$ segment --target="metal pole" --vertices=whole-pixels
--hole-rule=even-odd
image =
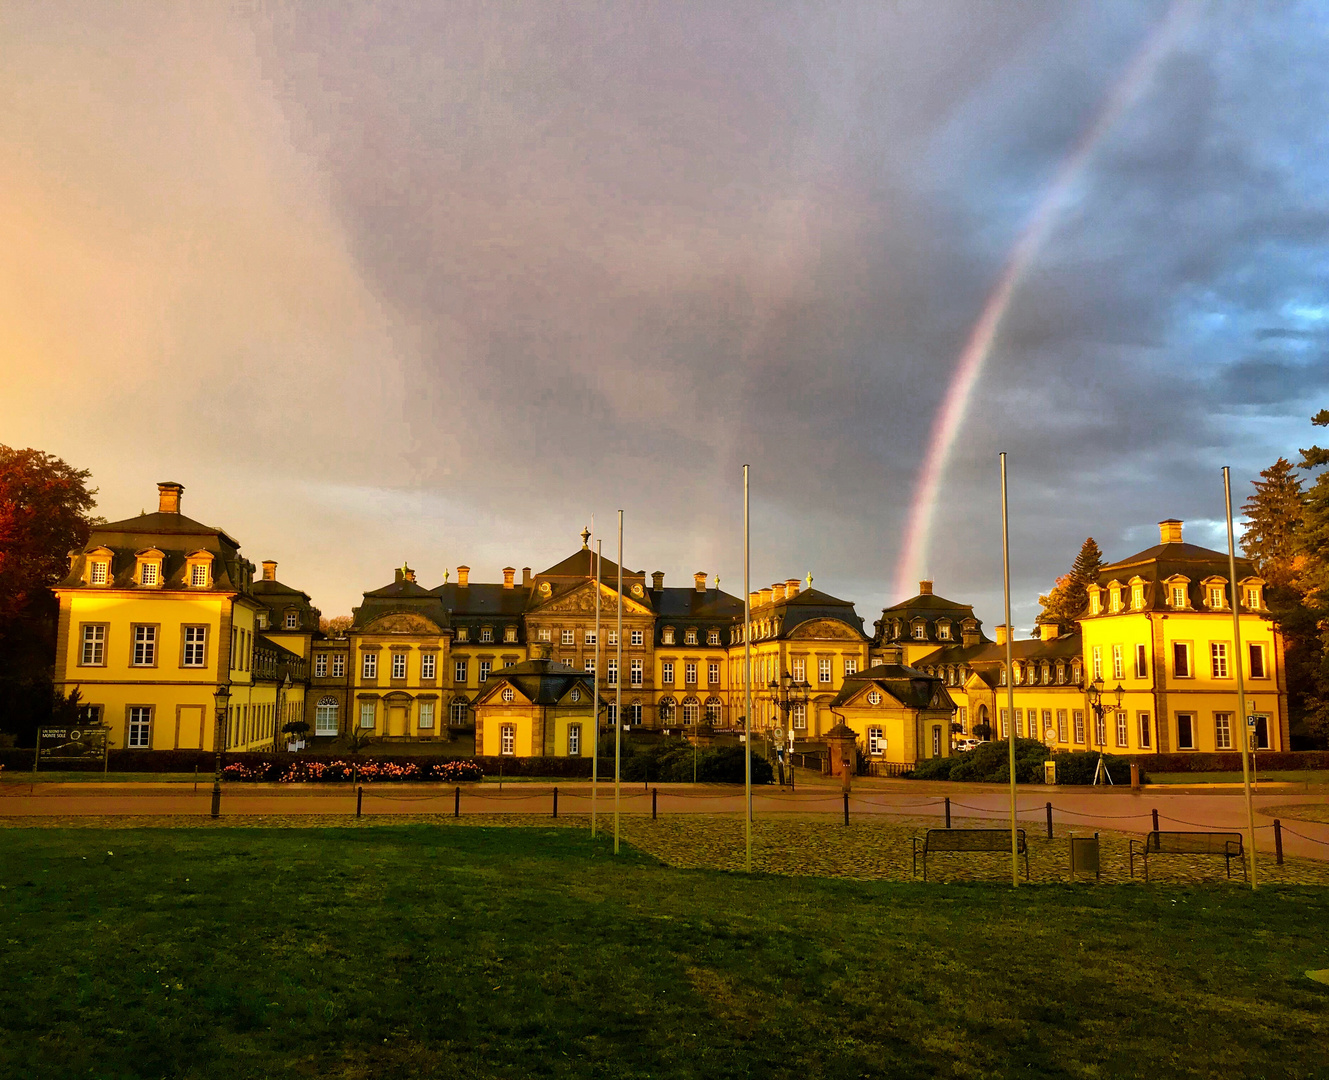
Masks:
[[[619,843],[622,722],[621,716],[622,680],[621,675],[622,648],[623,528],[623,510],[618,510],[619,535],[617,595],[616,600],[617,609],[615,693],[615,793],[614,816],[614,854],[619,852]]]
[[[594,556],[595,578],[594,583],[595,605],[595,652],[592,684],[591,707],[594,731],[591,806],[591,836],[595,838],[597,826],[598,750],[598,674],[600,654],[600,619],[601,599],[600,590],[602,541],[597,538]],[[592,528],[594,525],[594,516],[592,516]]]
[[[214,738],[215,748],[214,782],[211,801],[211,817],[215,819],[219,817],[221,800],[222,759],[223,751],[223,743],[226,737],[229,705],[217,708],[217,718],[216,729]]]
[[[1011,853],[1013,886],[1018,888],[1018,850],[1014,708],[1014,696],[1012,626],[1010,591],[1009,535],[1008,524],[1006,452],[1000,452],[1001,487],[1004,597],[1004,606],[1006,629],[1006,656],[1005,661],[1008,704],[1007,733],[1009,756]]]
[[[743,468],[744,488],[743,518],[744,526],[744,593],[745,699],[746,703],[744,723],[745,727],[745,870],[750,873],[752,868],[752,800],[751,777],[752,689],[750,577],[749,488],[749,465],[745,464]]]
[[[558,816],[558,790],[557,786],[554,786],[553,790],[552,817],[556,819]]]
[[[1239,602],[1237,585],[1229,467],[1224,466],[1222,470],[1224,482],[1230,577],[1229,586],[1233,619],[1234,653],[1232,661],[1236,674],[1240,723],[1245,723],[1247,706],[1245,692],[1239,616]],[[1257,887],[1256,872],[1256,839],[1251,786],[1251,753],[1249,739],[1243,732],[1242,747],[1243,781],[1250,839],[1250,883],[1253,891]]]

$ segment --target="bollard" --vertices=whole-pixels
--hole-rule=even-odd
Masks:
[[[1159,830],[1159,818],[1157,808],[1151,810],[1152,816],[1153,831],[1158,832]]]
[[[552,815],[554,818],[558,818],[558,789],[556,785],[553,789],[553,811]]]
[[[1051,801],[1046,803],[1046,816],[1047,838],[1052,840],[1053,836],[1053,809]]]
[[[1130,772],[1131,788],[1133,792],[1138,792],[1140,787],[1139,772],[1139,763],[1132,762],[1130,766]]]
[[[196,762],[194,770],[194,793],[197,793],[197,788],[199,771],[199,767]]]
[[[357,786],[357,794],[356,817],[360,819],[362,812],[363,786]]]
[[[652,789],[652,820],[657,820],[657,809],[658,789]]]
[[[1273,823],[1275,844],[1276,864],[1283,865],[1283,853],[1281,829],[1281,823],[1280,819],[1275,819]]]
[[[945,829],[951,829],[951,801],[949,797],[945,797],[944,801],[945,805]]]
[[[454,817],[459,819],[460,813],[460,788],[459,785],[455,788],[454,799]]]
[[[849,826],[849,793],[844,791],[843,798],[843,805],[844,825]]]

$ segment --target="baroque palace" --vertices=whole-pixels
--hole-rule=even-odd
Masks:
[[[79,688],[89,721],[106,723],[112,747],[213,749],[217,730],[230,750],[268,750],[285,744],[283,725],[304,720],[320,743],[359,733],[390,743],[445,743],[460,730],[474,730],[477,755],[589,755],[597,727],[612,727],[619,699],[625,729],[702,737],[744,725],[746,645],[752,648],[753,729],[812,753],[838,723],[853,729],[863,756],[895,767],[950,753],[958,737],[1002,738],[1010,731],[1061,748],[1136,753],[1236,749],[1248,725],[1237,709],[1236,668],[1244,673],[1256,747],[1280,751],[1288,745],[1283,645],[1250,562],[1238,559],[1238,581],[1227,582],[1227,555],[1182,542],[1180,521],[1163,521],[1159,545],[1103,568],[1076,631],[1013,641],[1014,666],[1007,672],[1005,626],[988,639],[971,606],[942,598],[924,581],[917,596],[884,610],[869,636],[853,605],[794,577],[750,594],[751,622],[744,625],[744,602],[698,572],[689,587],[666,587],[663,574],[628,570],[604,559],[598,571],[584,531],[580,550],[542,572],[505,567],[502,583],[472,582],[467,565],[431,589],[407,565],[395,570],[391,584],[366,592],[344,637],[327,637],[309,595],[277,580],[277,562],[263,561],[260,575],[229,535],[181,514],[182,485],[163,482],[157,512],[96,527],[57,588],[60,616],[55,675],[60,690]],[[1241,650],[1232,643],[1232,598],[1239,604]],[[1016,692],[1014,714],[1006,708],[1008,679]]]

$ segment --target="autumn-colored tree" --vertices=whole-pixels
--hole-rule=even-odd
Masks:
[[[344,637],[353,623],[351,616],[342,615],[333,617],[320,616],[320,629],[327,637],[334,638]]]
[[[1036,620],[1036,624],[1056,624],[1062,633],[1072,632],[1088,604],[1087,586],[1096,580],[1098,572],[1103,563],[1102,553],[1094,538],[1090,537],[1084,541],[1070,572],[1058,578],[1052,590],[1038,599],[1043,610]]]

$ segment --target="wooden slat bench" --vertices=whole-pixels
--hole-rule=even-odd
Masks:
[[[927,857],[929,853],[949,852],[956,853],[1011,853],[1011,834],[1009,829],[928,829],[920,849],[918,836],[913,836],[913,874],[917,875],[920,854],[922,855],[923,881],[927,881]],[[1026,881],[1029,877],[1028,856],[1025,830],[1017,829],[1018,853],[1024,857]]]
[[[1143,856],[1144,868],[1144,881],[1148,881],[1149,855],[1212,855],[1224,857],[1228,879],[1231,877],[1230,863],[1233,856],[1240,860],[1244,876],[1249,879],[1244,857],[1243,838],[1240,832],[1152,831],[1143,840],[1131,839],[1129,843],[1130,851],[1130,870],[1132,879],[1134,874],[1134,860],[1138,844]]]

